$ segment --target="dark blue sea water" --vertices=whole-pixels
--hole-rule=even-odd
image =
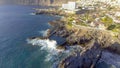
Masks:
[[[30,37],[37,36],[41,36],[43,35],[39,32],[42,31],[43,31],[51,27],[48,25],[48,21],[51,21],[55,19],[58,19],[58,17],[49,16],[45,15],[31,15],[30,13],[34,12],[35,11],[31,8],[36,8],[36,6],[27,6],[5,5],[0,5],[0,68],[50,68],[51,64],[50,62],[46,62],[44,61],[46,53],[43,51],[41,51],[39,46],[33,46],[27,43],[26,39]],[[39,7],[38,5],[37,7]]]

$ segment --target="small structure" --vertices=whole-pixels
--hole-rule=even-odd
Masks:
[[[69,13],[74,14],[76,13],[74,11],[66,10],[65,9],[65,13]]]
[[[64,9],[65,13],[75,14],[76,13],[80,10],[75,8],[77,7],[76,2],[69,2],[66,4],[62,4],[62,9]]]
[[[90,25],[91,27],[95,27],[95,26],[94,22],[91,22]]]
[[[120,12],[116,12],[115,15],[116,16],[120,17],[118,16],[120,16]]]
[[[105,28],[104,24],[100,23],[102,24],[99,24],[98,28],[101,29],[105,29]]]
[[[62,4],[62,9],[68,9],[68,4]]]
[[[120,0],[116,1],[120,4]]]
[[[98,19],[97,17],[95,21],[90,23],[91,28],[92,27],[95,27],[99,29],[106,29],[106,28],[103,23],[99,21],[99,17]]]
[[[74,2],[68,2],[68,4],[62,4],[62,9],[71,10],[75,10],[76,8],[76,3]]]

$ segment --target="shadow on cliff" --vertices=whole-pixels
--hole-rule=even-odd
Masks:
[[[118,54],[120,54],[120,44],[117,42],[116,42],[110,46],[104,49],[110,50],[108,51]]]
[[[85,47],[82,51],[83,52],[76,52],[72,55],[68,57],[62,61],[60,63],[58,67],[59,68],[100,68],[95,66],[98,64],[99,63],[102,56],[102,53],[106,51],[111,52],[109,53],[113,53],[120,54],[120,44],[116,42],[110,46],[105,48],[101,47],[101,45],[96,42],[94,42],[93,45]],[[102,68],[111,68],[110,65],[105,64],[107,65]]]

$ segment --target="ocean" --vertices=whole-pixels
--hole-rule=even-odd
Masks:
[[[30,13],[34,12],[33,8],[37,8],[41,6],[30,6],[12,5],[0,5],[0,68],[50,68],[52,64],[51,62],[45,61],[46,57],[48,54],[48,52],[44,50],[43,49],[42,51],[40,46],[34,46],[28,43],[27,39],[31,37],[43,36],[45,32],[51,26],[47,23],[50,21],[61,18],[56,16],[40,15],[33,15]]]

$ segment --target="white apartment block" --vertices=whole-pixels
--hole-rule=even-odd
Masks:
[[[68,4],[62,4],[62,8],[68,10],[75,10],[76,8],[76,2],[68,2]]]

